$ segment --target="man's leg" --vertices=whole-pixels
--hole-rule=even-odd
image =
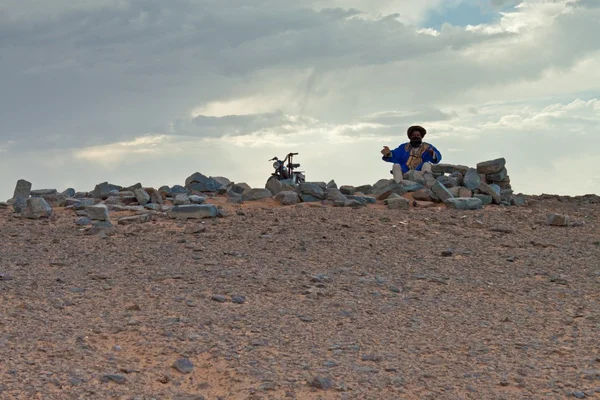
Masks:
[[[393,178],[394,179],[396,183],[398,183],[403,180],[403,173],[400,164],[395,163],[393,166],[392,170]]]
[[[422,165],[421,170],[424,173],[428,173],[426,172],[432,173],[432,164],[430,162],[426,162]]]

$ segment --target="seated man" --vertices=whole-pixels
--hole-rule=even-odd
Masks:
[[[394,163],[392,170],[393,177],[396,182],[400,182],[403,178],[403,174],[410,170],[427,171],[431,171],[431,163],[438,164],[442,158],[441,154],[435,147],[428,143],[422,142],[423,137],[426,135],[426,130],[420,126],[412,126],[408,128],[407,134],[410,142],[402,144],[394,150],[390,150],[386,145],[381,152],[383,155],[382,159],[387,162]]]

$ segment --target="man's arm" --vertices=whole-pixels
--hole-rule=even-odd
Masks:
[[[437,164],[441,161],[442,157],[440,152],[432,145],[429,145],[429,147],[427,151],[423,153],[422,160],[425,162],[429,162],[433,164]]]

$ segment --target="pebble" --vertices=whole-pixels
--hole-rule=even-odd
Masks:
[[[584,399],[586,397],[585,393],[584,393],[580,391],[575,391],[574,393],[573,391],[573,396],[579,399]]]
[[[115,382],[119,384],[123,384],[126,382],[126,378],[122,375],[114,374],[107,374],[109,375],[104,375],[102,379],[103,382],[108,382],[110,381]]]
[[[236,304],[243,304],[247,301],[246,300],[245,296],[239,295],[235,295],[233,296],[232,297],[232,302]]]
[[[191,373],[194,367],[194,366],[190,360],[186,358],[181,358],[174,362],[174,363],[172,367],[181,373],[186,374]]]
[[[227,298],[225,296],[221,295],[213,295],[211,298],[211,300],[221,303],[223,303],[227,301]]]
[[[310,381],[309,385],[314,388],[325,390],[331,389],[333,386],[331,379],[323,377],[315,377]]]
[[[13,277],[9,275],[1,274],[0,275],[0,281],[9,281],[13,280]]]

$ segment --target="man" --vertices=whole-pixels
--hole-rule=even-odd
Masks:
[[[407,129],[407,134],[410,141],[401,145],[394,150],[390,150],[386,145],[381,151],[383,161],[390,162],[394,164],[391,172],[396,182],[403,180],[403,175],[410,170],[425,171],[431,171],[431,164],[438,164],[442,158],[441,154],[435,147],[428,143],[422,142],[423,138],[426,134],[426,129],[420,126],[412,126]]]

